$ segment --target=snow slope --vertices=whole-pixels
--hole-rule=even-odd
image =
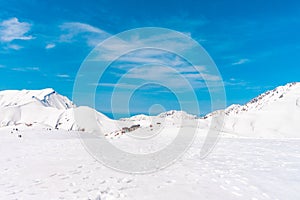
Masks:
[[[180,124],[182,120],[196,120],[197,118],[196,116],[189,114],[184,111],[169,110],[171,111],[164,112],[156,116],[149,116],[142,114],[133,116],[129,118],[121,118],[120,121],[128,122],[132,122],[132,124],[138,124],[145,128],[145,127],[149,127],[150,125],[161,124],[165,125],[169,124],[178,125]],[[168,122],[170,123],[165,123]]]
[[[66,97],[60,95],[52,89],[36,90],[25,90],[19,91],[9,90],[0,92],[0,127],[11,126],[19,126],[35,128],[71,130],[78,130],[90,132],[100,127],[105,134],[110,136],[119,135],[120,130],[124,127],[129,127],[137,123],[141,126],[141,130],[158,129],[164,126],[180,126],[182,120],[197,120],[202,128],[209,128],[209,124],[212,117],[221,113],[225,113],[225,118],[223,132],[238,136],[253,137],[278,138],[299,138],[300,126],[298,123],[300,114],[300,83],[291,83],[280,87],[262,94],[244,105],[233,105],[222,111],[215,111],[200,119],[183,111],[169,111],[156,116],[139,115],[119,120],[113,120],[98,112],[88,107],[77,107]],[[94,122],[95,117],[97,121],[96,125]],[[82,120],[79,116],[83,116]]]
[[[67,109],[76,107],[68,98],[61,95],[56,92],[52,89],[50,88],[46,88],[48,89],[36,90],[12,90],[0,91],[0,107],[19,106],[23,106],[29,104],[42,105],[46,107],[50,107],[60,109]]]
[[[232,133],[239,136],[256,137],[293,138],[300,138],[300,126],[299,122],[300,114],[300,83],[289,83],[289,84],[275,88],[274,90],[268,91],[253,99],[245,105],[233,105],[222,111],[217,111],[210,114],[205,117],[208,121],[212,116],[222,112],[226,113],[225,114],[224,132]]]
[[[109,131],[116,130],[117,128],[113,120],[109,119],[104,115],[90,108],[84,107],[76,107],[68,98],[61,95],[52,89],[44,89],[42,90],[20,90],[22,91],[14,90],[0,91],[0,127],[13,126],[21,126],[22,128],[43,129],[55,129],[70,130],[93,131],[95,127],[91,126],[91,121],[86,118],[84,120],[76,119],[74,115],[76,112],[77,116],[96,116],[97,120],[103,131]]]

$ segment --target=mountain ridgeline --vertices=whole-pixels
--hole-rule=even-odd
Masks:
[[[17,126],[27,128],[59,129],[71,131],[93,131],[95,125],[90,118],[96,118],[97,123],[104,132],[113,132],[118,130],[125,126],[136,124],[141,124],[141,127],[150,126],[153,119],[173,119],[175,123],[181,123],[179,119],[183,118],[189,120],[198,120],[198,123],[205,124],[209,129],[209,123],[213,117],[220,114],[224,114],[224,125],[221,132],[239,136],[252,137],[282,137],[286,138],[295,137],[299,137],[300,129],[299,121],[300,113],[300,83],[290,83],[286,85],[277,87],[273,90],[266,92],[253,99],[244,105],[232,105],[224,110],[215,111],[201,118],[191,115],[183,111],[169,111],[156,116],[139,115],[128,118],[117,120],[110,119],[103,114],[88,107],[77,106],[66,97],[62,96],[52,89],[32,90],[12,90],[0,91],[0,127]],[[75,120],[74,113],[78,113],[78,116],[86,116]]]

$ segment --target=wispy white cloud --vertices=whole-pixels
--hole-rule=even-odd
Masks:
[[[239,65],[250,62],[250,60],[245,58],[244,58],[242,59],[241,59],[236,62],[232,63],[232,65]]]
[[[6,66],[5,65],[1,65],[0,63],[0,68],[6,68]]]
[[[94,83],[89,85],[104,87],[113,87],[113,88],[117,87],[121,88],[130,89],[137,87],[136,86],[135,84],[121,83]]]
[[[194,67],[180,68],[179,67],[180,71],[175,68],[163,66],[145,66],[143,67],[139,67],[132,69],[125,73],[121,73],[118,75],[120,79],[120,83],[116,84],[106,84],[102,86],[112,87],[133,88],[134,86],[139,85],[145,83],[155,83],[182,90],[189,89],[189,87],[196,88],[201,88],[205,87],[205,81],[213,82],[217,82],[222,81],[220,77],[216,75],[210,74],[207,72],[203,72],[195,70]]]
[[[208,68],[202,65],[202,66],[183,65],[180,66],[176,66],[176,70],[181,73],[204,73],[207,69]]]
[[[229,87],[232,89],[233,88],[239,88],[243,87],[244,89],[248,84],[249,86],[249,82],[246,81],[238,78],[233,78],[233,77],[228,80],[225,80],[224,82],[224,86]]]
[[[201,80],[212,81],[219,81],[222,79],[219,76],[205,73],[192,73],[188,74],[184,74],[183,76],[191,79]]]
[[[146,65],[133,68],[128,68],[127,72],[119,73],[115,72],[111,74],[119,79],[119,82],[113,83],[92,83],[89,85],[104,87],[118,88],[125,89],[132,89],[142,85],[146,83],[155,83],[182,90],[184,91],[187,87],[189,85],[195,88],[201,88],[206,87],[204,81],[217,82],[222,79],[218,76],[207,73],[205,66],[191,66],[175,67],[177,68],[160,65],[144,66]],[[151,86],[152,89],[157,89],[157,86]]]
[[[4,48],[8,49],[19,50],[23,48],[22,46],[15,44],[9,44]]]
[[[138,50],[125,55],[117,59],[118,62],[124,63],[131,63],[132,65],[157,64],[168,66],[173,66],[171,67],[180,66],[186,63],[180,58],[180,57],[175,54],[158,49],[141,49],[143,50]],[[120,68],[123,68],[130,67],[130,65],[120,65]]]
[[[153,31],[153,34],[144,34],[143,30],[137,31],[123,39],[122,35],[115,37],[111,37],[108,42],[102,43],[101,47],[97,48],[89,59],[95,61],[114,61],[112,67],[122,71],[111,75],[117,76],[120,80],[118,84],[106,83],[101,85],[107,87],[132,88],[133,86],[151,82],[172,87],[183,91],[192,88],[204,88],[206,81],[213,82],[221,81],[221,77],[213,73],[213,70],[208,70],[209,66],[204,66],[211,64],[203,62],[203,66],[199,60],[198,66],[193,66],[183,58],[186,54],[189,59],[193,58],[198,45],[183,34],[163,30],[157,31],[157,29],[148,29],[149,32]]]
[[[34,71],[40,71],[40,68],[38,67],[28,67],[25,69],[29,70]]]
[[[60,78],[70,78],[70,75],[66,74],[57,74],[56,76]]]
[[[68,30],[73,33],[76,34],[76,33],[85,32],[103,33],[104,33],[104,31],[98,28],[88,24],[77,22],[67,22],[63,24],[59,27],[64,30]]]
[[[98,28],[88,24],[77,22],[66,22],[61,25],[60,28],[64,33],[60,36],[60,41],[63,42],[73,42],[77,36],[81,36],[84,40],[85,39],[88,45],[93,47],[97,45],[98,43],[107,38],[111,35],[110,34]]]
[[[29,71],[40,71],[40,68],[38,67],[14,67],[16,68],[11,68],[11,70],[16,71],[24,72]]]
[[[57,45],[53,43],[50,43],[46,45],[45,48],[46,49],[51,49],[55,47]]]
[[[30,23],[24,22],[19,22],[18,18],[15,18],[17,17],[2,21],[0,24],[0,41],[3,42],[10,42],[14,40],[29,40],[34,39],[34,37],[30,35],[26,34],[30,31],[32,25]]]
[[[183,52],[189,51],[195,47],[196,43],[192,42],[192,40],[188,41],[186,35],[175,32],[161,31],[160,32],[154,29],[152,34],[145,36],[142,29],[140,33],[138,30],[134,33],[127,39],[128,35],[119,35],[115,37],[111,37],[107,43],[102,43],[101,48],[98,49],[99,51],[97,56],[95,51],[94,59],[97,60],[113,61],[119,59],[119,55],[124,55],[129,51],[138,50],[134,53],[130,53],[130,55],[122,57],[119,61],[136,62],[143,62],[143,59],[148,59],[145,61],[149,61],[149,58],[155,59],[154,61],[158,60],[162,61],[162,58],[157,59],[151,54],[159,54],[163,55],[162,51],[168,52],[162,49],[167,49],[171,52],[173,51],[179,54]],[[146,50],[145,53],[138,51],[140,49]],[[153,48],[152,52],[148,49]],[[125,36],[125,40],[121,39]]]

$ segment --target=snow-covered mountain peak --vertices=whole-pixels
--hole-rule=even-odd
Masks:
[[[167,118],[165,117],[172,118],[176,118],[180,119],[178,118],[185,119],[194,119],[198,118],[194,115],[188,114],[188,113],[184,111],[170,110],[171,111],[164,112],[158,115],[158,117],[163,118]]]
[[[289,96],[296,92],[296,93],[299,92],[300,94],[300,84],[299,82],[295,82],[293,83],[289,83],[284,86],[280,86],[272,90],[266,92],[262,94],[255,98],[254,98],[244,105],[238,105],[236,104],[232,105],[226,109],[225,110],[225,114],[229,115],[233,114],[237,114],[243,112],[252,111],[256,111],[260,110],[269,105],[275,102],[280,101],[287,100],[285,99],[290,97]]]
[[[197,116],[189,114],[184,111],[179,111],[173,110],[162,113],[156,116],[139,115],[119,120],[112,120],[90,108],[80,107],[76,107],[68,98],[61,95],[51,88],[40,90],[12,90],[0,91],[0,127],[11,126],[21,126],[34,128],[37,127],[44,127],[56,129],[90,131],[94,130],[94,124],[90,122],[92,118],[96,116],[97,121],[105,133],[114,133],[124,127],[129,127],[137,124],[144,128],[151,130],[152,128],[159,127],[163,123],[168,126],[175,126],[181,123],[182,120],[198,120]],[[225,112],[224,132],[258,136],[291,137],[297,137],[300,130],[299,122],[300,110],[300,83],[291,83],[284,86],[281,86],[266,92],[253,99],[244,105],[233,105],[224,110],[216,111],[204,117],[209,119],[202,122],[209,123],[212,116]]]
[[[128,118],[121,118],[120,121],[137,121],[146,120],[150,120],[151,118],[151,116],[146,115],[142,114],[138,114],[140,115],[136,115]]]
[[[50,88],[45,88],[47,89],[37,90],[10,90],[0,91],[0,107],[19,106],[21,106],[29,104],[33,104],[40,105],[46,107],[52,107],[58,109],[64,109],[74,108],[75,106],[72,101],[71,102],[68,98],[61,95],[57,93],[54,89]]]
[[[224,110],[218,110],[210,113],[205,116],[204,119],[223,113],[227,115],[234,115],[246,113],[259,111],[265,108],[266,107],[271,106],[273,103],[283,101],[292,101],[296,100],[293,98],[298,98],[300,104],[300,82],[292,82],[294,83],[289,83],[283,86],[276,87],[275,89],[271,90],[268,91],[254,98],[244,105],[234,104],[228,107]]]
[[[280,86],[272,90],[266,92],[253,99],[244,105],[233,105],[224,110],[216,111],[205,116],[204,119],[208,119],[208,123],[212,117],[220,114],[225,114],[225,118],[224,122],[223,131],[229,133],[240,135],[258,137],[272,137],[276,138],[281,137],[299,137],[300,128],[299,124],[300,108],[300,83],[289,83],[284,86]]]

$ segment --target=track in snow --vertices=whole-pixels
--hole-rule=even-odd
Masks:
[[[0,199],[93,199],[136,199],[140,200],[163,199],[241,199],[299,199],[300,181],[300,140],[243,139],[233,138],[221,138],[213,152],[204,160],[199,159],[199,141],[195,142],[183,158],[170,167],[152,174],[140,175],[135,175],[120,173],[103,166],[92,158],[83,148],[75,132],[53,131],[31,131],[21,132],[23,138],[19,138],[17,131],[11,134],[8,128],[0,129]]]

